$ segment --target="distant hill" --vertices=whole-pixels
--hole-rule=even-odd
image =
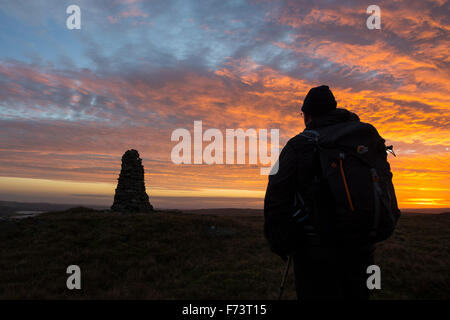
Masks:
[[[450,212],[450,208],[428,208],[424,209],[424,208],[419,209],[413,208],[415,209],[406,209],[408,208],[400,210],[404,213],[429,213],[438,214],[443,213]]]
[[[183,212],[188,213],[200,214],[219,215],[263,215],[264,211],[261,209],[249,209],[229,208],[214,208],[210,209],[201,209],[183,210]]]
[[[61,204],[39,203],[35,203],[7,201],[0,201],[0,216],[9,215],[13,214],[19,211],[33,211],[50,212],[66,210],[78,206],[75,204]],[[104,206],[89,206],[98,209],[102,209],[107,208]]]
[[[84,208],[75,208],[63,212],[45,213],[33,218],[0,221],[0,299],[103,299],[276,299],[284,265],[280,258],[271,253],[263,236],[263,215],[252,210],[233,210],[227,215],[225,209],[200,214],[191,212],[169,211],[145,214],[116,214]],[[391,239],[378,245],[375,262],[382,268],[382,289],[374,293],[373,299],[450,299],[450,258],[448,254],[450,219],[450,214],[405,214],[400,219],[398,228]],[[67,290],[66,285],[66,268],[72,264],[80,265],[82,273],[82,290]],[[292,272],[288,277],[285,299],[295,299]]]

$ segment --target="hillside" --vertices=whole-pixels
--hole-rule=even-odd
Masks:
[[[80,208],[54,213],[46,213],[34,218],[0,221],[0,298],[7,299],[25,298],[90,299],[98,298],[155,299],[276,299],[283,265],[281,260],[270,252],[262,235],[263,218],[255,211],[227,216],[223,211],[204,213],[161,212],[153,214],[120,215]],[[450,299],[449,241],[450,214],[431,215],[415,214],[402,215],[396,234],[388,241],[378,246],[376,257],[382,271],[382,290],[374,295],[373,299]],[[80,265],[82,273],[82,290],[66,290],[66,267],[72,264]],[[285,298],[294,299],[293,275],[291,273]]]
[[[0,217],[5,217],[15,215],[21,211],[49,212],[53,212],[65,210],[78,206],[73,204],[58,204],[42,203],[26,202],[6,201],[0,200]],[[100,210],[106,208],[106,206],[91,206],[92,208]]]

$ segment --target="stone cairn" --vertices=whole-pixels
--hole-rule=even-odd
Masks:
[[[126,151],[122,157],[122,162],[120,175],[119,175],[117,187],[115,191],[114,202],[111,208],[112,211],[125,212],[153,212],[153,207],[150,203],[145,187],[144,174],[144,169],[137,150],[132,149],[127,151]]]

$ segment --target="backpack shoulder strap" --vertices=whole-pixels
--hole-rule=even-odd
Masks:
[[[308,141],[318,143],[320,137],[320,133],[318,131],[309,129],[306,129],[299,135],[307,139]]]

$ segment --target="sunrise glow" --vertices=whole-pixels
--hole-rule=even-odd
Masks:
[[[309,88],[322,84],[331,86],[339,106],[354,111],[363,121],[372,123],[394,149],[396,157],[389,155],[400,208],[450,208],[450,114],[449,21],[439,1],[382,1],[382,30],[366,29],[366,5],[357,1],[335,2],[289,1],[207,1],[149,2],[148,1],[81,1],[83,23],[80,30],[67,30],[65,4],[59,1],[48,1],[45,6],[35,1],[24,4],[14,1],[2,5],[0,12],[2,49],[0,55],[0,200],[111,204],[120,168],[120,158],[124,151],[133,148],[139,150],[146,172],[147,193],[151,197],[175,197],[226,198],[230,207],[234,207],[233,198],[251,198],[259,201],[249,203],[249,207],[261,208],[268,177],[260,175],[258,165],[177,165],[171,162],[170,154],[175,143],[170,140],[172,131],[180,127],[192,130],[193,120],[202,120],[204,128],[216,128],[224,132],[228,128],[280,129],[280,148],[290,138],[304,129],[299,107]]]

